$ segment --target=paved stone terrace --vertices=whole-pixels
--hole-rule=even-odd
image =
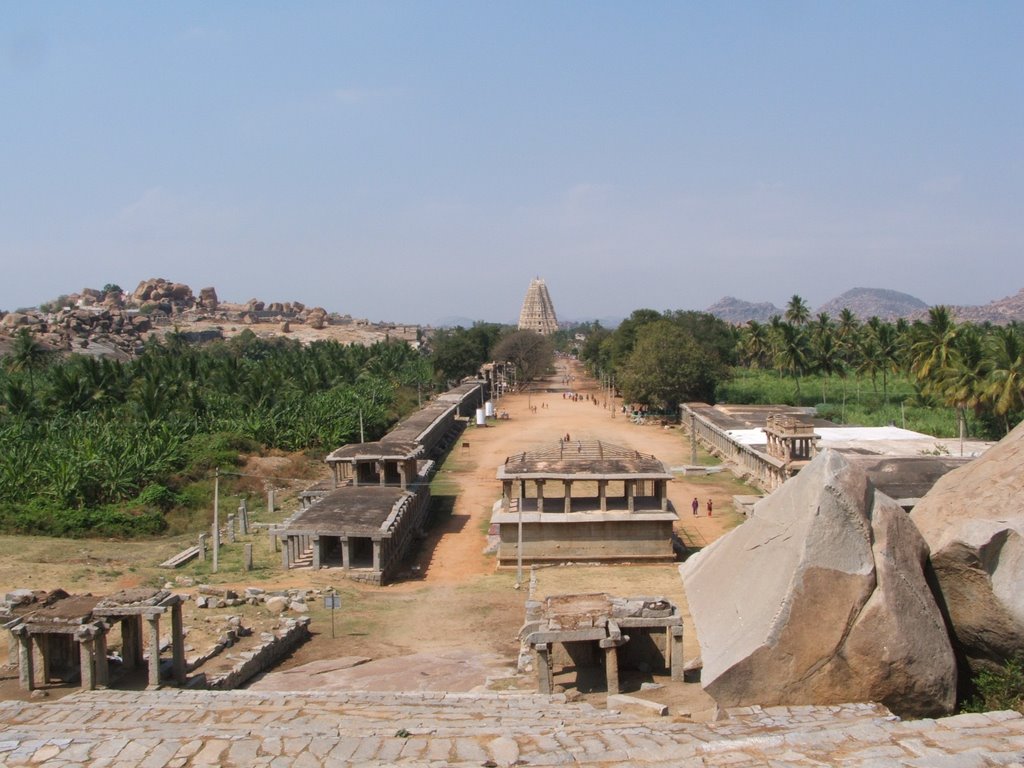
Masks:
[[[390,765],[433,766],[584,765],[688,768],[692,766],[855,766],[860,767],[981,768],[987,766],[1024,766],[1024,718],[1011,712],[965,715],[939,720],[900,721],[881,707],[862,705],[731,710],[728,718],[709,725],[671,718],[640,719],[551,696],[511,694],[381,693],[317,694],[187,691],[147,692],[97,691],[79,693],[55,702],[0,702],[0,765],[91,766],[159,768],[202,766],[337,766]]]

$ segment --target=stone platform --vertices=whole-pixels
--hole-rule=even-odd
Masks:
[[[444,693],[282,693],[183,691],[132,692],[101,690],[78,693],[55,702],[0,702],[0,766],[141,766],[145,768],[189,768],[195,766],[338,766],[361,765],[459,766],[632,765],[680,768],[691,766],[899,766],[963,768],[1024,765],[1024,718],[1013,712],[964,715],[938,720],[900,721],[880,706],[744,708],[713,724],[692,723],[680,718],[639,718],[566,701],[563,695]]]

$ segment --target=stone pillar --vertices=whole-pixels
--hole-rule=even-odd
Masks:
[[[290,568],[290,537],[286,536],[281,546],[281,552],[282,568],[286,570]]]
[[[13,630],[9,630],[8,649],[8,666],[17,666],[18,662],[18,638]]]
[[[635,505],[634,502],[634,481],[630,480],[625,480],[624,482],[627,507],[628,512],[633,514]]]
[[[275,510],[275,489],[271,488],[267,492],[268,497],[267,506],[267,511],[272,514]]]
[[[79,645],[79,653],[81,677],[81,687],[86,690],[95,690],[96,686],[94,662],[94,640],[92,636],[83,633],[82,635],[75,635]]]
[[[253,571],[253,546],[250,542],[244,545],[243,568],[246,571]]]
[[[607,684],[607,691],[609,695],[616,695],[620,693],[620,689],[618,659],[618,648],[617,644],[613,644],[605,645],[607,641],[601,640],[600,645],[605,649],[605,660]]]
[[[374,539],[372,543],[373,549],[373,571],[381,571],[381,541],[378,539]]]
[[[246,499],[243,497],[240,502],[238,510],[239,530],[240,534],[245,535],[249,535],[249,519]]]
[[[518,490],[518,502],[520,512],[524,511],[525,491],[525,480],[517,480]]]
[[[31,636],[26,628],[22,627],[17,633],[19,657],[18,661],[19,665],[19,683],[21,688],[28,691],[35,690],[35,685],[34,664],[32,648],[32,640]]]
[[[109,668],[107,656],[108,649],[107,640],[108,625],[102,623],[98,626],[95,638],[93,650],[95,665],[95,683],[97,687],[104,688],[109,685]]]
[[[571,511],[571,494],[572,480],[563,480],[564,488],[564,513],[569,514]]]
[[[142,658],[140,617],[136,616],[127,616],[121,620],[122,656],[124,669],[131,670],[141,665]]]
[[[512,481],[508,480],[502,480],[502,499],[501,508],[503,512],[508,512],[510,508],[511,491],[512,487]]]
[[[667,511],[668,507],[667,481],[663,480],[657,482],[657,491],[660,503],[660,510],[664,512]]]
[[[349,537],[345,536],[341,536],[342,562],[344,570],[349,570],[351,558]]]
[[[50,639],[48,635],[44,634],[38,634],[33,636],[33,650],[35,667],[38,671],[38,676],[41,684],[45,685],[49,683],[50,663]]]
[[[597,481],[598,487],[598,494],[600,507],[600,511],[605,512],[607,511],[607,492],[608,480],[601,479]]]
[[[205,532],[198,535],[198,545],[199,551],[198,558],[200,562],[206,562],[206,545],[208,536]]]
[[[231,544],[235,543],[236,514],[232,513],[227,515],[227,543]]]
[[[171,631],[173,674],[175,681],[178,685],[184,685],[186,681],[186,665],[184,641],[184,633],[181,602],[177,602],[171,608]]]
[[[536,665],[538,676],[538,691],[542,694],[551,694],[553,689],[553,678],[550,660],[550,650],[548,644],[541,643],[534,645]]]
[[[682,625],[667,627],[671,638],[670,667],[672,681],[682,682],[684,678],[683,637],[684,629]]]
[[[538,513],[543,513],[543,504],[544,498],[543,493],[545,480],[541,479],[535,480],[537,495],[537,509]]]
[[[321,570],[321,559],[322,555],[321,544],[321,537],[315,534],[312,538],[312,570]]]
[[[691,459],[691,465],[697,465],[698,462],[697,447],[696,414],[691,411],[690,414],[690,437]]]
[[[159,614],[154,614],[145,616],[149,629],[148,689],[158,689],[160,686],[160,645],[159,622]]]

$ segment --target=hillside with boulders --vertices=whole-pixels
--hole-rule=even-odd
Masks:
[[[862,321],[875,317],[891,322],[903,318],[911,321],[924,318],[929,308],[927,303],[911,295],[888,289],[858,287],[850,290],[821,305],[814,314],[824,313],[836,318],[844,309],[848,309]],[[1016,294],[978,306],[950,306],[955,321],[979,323],[990,322],[1001,326],[1013,322],[1024,322],[1024,288]],[[752,320],[761,323],[767,322],[775,315],[784,315],[785,311],[768,302],[754,303],[731,297],[725,297],[709,307],[705,311],[731,324],[742,325]]]
[[[836,318],[844,309],[848,309],[861,320],[876,317],[890,322],[900,318],[911,318],[927,311],[928,304],[914,296],[894,290],[858,287],[850,290],[818,307],[817,314],[824,313]]]
[[[728,296],[727,295],[704,311],[726,322],[736,325],[740,325],[752,320],[763,323],[769,321],[774,315],[781,315],[783,311],[770,302],[754,303]]]
[[[419,327],[375,322],[329,312],[322,307],[308,307],[300,301],[268,302],[254,298],[244,303],[221,302],[214,287],[205,287],[196,292],[188,285],[159,278],[151,278],[140,282],[132,292],[110,284],[102,289],[85,288],[34,308],[0,314],[0,356],[9,350],[13,335],[26,328],[44,348],[54,352],[77,353],[125,359],[138,355],[147,338],[177,331],[190,341],[202,342],[231,337],[248,329],[260,336],[290,335],[304,342],[333,339],[345,343],[367,344],[391,338],[402,339],[415,344],[419,335]]]

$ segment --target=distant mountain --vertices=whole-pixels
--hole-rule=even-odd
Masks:
[[[951,306],[953,317],[959,322],[968,321],[975,323],[990,322],[994,324],[1003,325],[1013,321],[1024,322],[1024,289],[1020,289],[1017,294],[997,300],[981,306]]]
[[[849,309],[862,321],[874,316],[886,321],[893,321],[899,318],[912,318],[920,315],[928,309],[928,304],[913,296],[893,290],[861,287],[852,289],[822,305],[815,314],[825,313],[836,318],[843,309]]]
[[[782,315],[783,311],[770,302],[758,303],[752,303],[732,297],[724,297],[704,311],[726,322],[736,325],[744,324],[750,320],[754,320],[758,322],[766,322],[776,315]]]

